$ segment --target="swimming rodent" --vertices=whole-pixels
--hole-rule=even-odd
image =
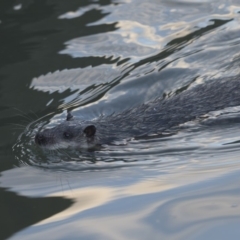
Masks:
[[[154,134],[160,133],[180,124],[190,121],[212,111],[223,109],[227,107],[232,107],[240,105],[240,76],[221,79],[216,79],[204,84],[200,84],[196,86],[186,90],[167,99],[159,98],[153,101],[128,110],[118,114],[102,117],[92,121],[86,121],[75,119],[69,112],[66,120],[55,127],[38,132],[35,137],[36,144],[44,148],[50,149],[67,148],[90,148],[97,145],[108,144],[115,141]]]

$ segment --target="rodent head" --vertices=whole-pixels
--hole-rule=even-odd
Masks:
[[[35,137],[35,143],[40,146],[47,149],[55,149],[72,147],[81,148],[88,148],[94,146],[94,138],[96,131],[96,127],[93,125],[88,125],[85,123],[73,120],[71,113],[68,113],[66,121],[60,124],[55,127],[50,129],[46,129],[42,131],[37,133]]]

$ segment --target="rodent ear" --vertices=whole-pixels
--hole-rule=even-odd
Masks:
[[[71,112],[68,112],[66,120],[69,121],[73,118],[73,114],[72,116]]]
[[[87,137],[93,137],[95,135],[96,131],[96,127],[94,125],[90,125],[86,127],[83,132],[85,133]]]

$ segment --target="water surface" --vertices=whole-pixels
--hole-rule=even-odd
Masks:
[[[3,0],[0,4],[0,51],[1,55],[0,62],[0,117],[2,136],[0,143],[0,181],[1,239],[41,239],[45,238],[58,239],[210,239],[239,239],[240,208],[238,183],[240,167],[239,156],[239,106],[211,112],[202,118],[183,124],[175,133],[141,139],[133,139],[92,151],[45,153],[37,148],[33,140],[34,133],[41,124],[55,125],[65,119],[67,110],[72,110],[74,116],[89,120],[130,109],[160,97],[169,98],[199,84],[206,84],[214,79],[238,76],[240,58],[239,1],[145,1],[137,0],[105,1],[85,1],[29,0],[15,1]]]

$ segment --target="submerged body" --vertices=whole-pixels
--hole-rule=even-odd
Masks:
[[[119,114],[100,118],[92,121],[85,121],[74,119],[71,114],[68,114],[67,120],[53,128],[43,130],[42,132],[38,132],[35,138],[35,142],[41,146],[50,149],[54,149],[71,147],[88,148],[98,145],[107,144],[115,141],[152,134],[160,133],[180,124],[190,121],[212,111],[240,105],[240,77],[229,77],[229,78],[214,80],[209,83],[201,84],[180,93],[167,99],[158,98],[154,101],[139,106],[123,112]]]

